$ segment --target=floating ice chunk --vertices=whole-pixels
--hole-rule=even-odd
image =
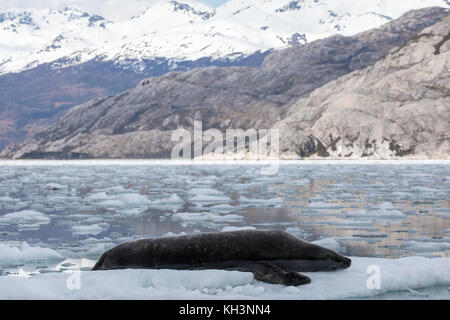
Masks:
[[[231,232],[235,231],[252,230],[256,230],[256,228],[252,226],[236,227],[231,226],[227,226],[227,227],[222,228],[222,232]]]
[[[5,244],[0,242],[0,263],[7,264],[24,262],[27,261],[51,260],[55,260],[63,258],[55,250],[47,248],[35,247],[31,247],[27,242],[22,242],[21,246],[17,247],[9,246]]]
[[[128,190],[123,187],[124,186],[119,185],[119,186],[112,187],[104,189],[101,190],[104,191],[114,193],[124,193],[128,191]]]
[[[80,241],[79,241],[80,243],[89,245],[90,244],[95,244],[102,243],[111,242],[111,238],[107,237],[100,239],[95,238],[91,237],[88,238]]]
[[[184,232],[182,232],[178,234],[176,234],[172,232],[169,232],[165,234],[164,233],[163,237],[172,237],[181,236],[188,235]]]
[[[384,238],[388,236],[388,234],[384,232],[373,232],[371,233],[362,233],[354,234],[353,237],[364,238]]]
[[[9,274],[8,275],[8,276],[15,277],[25,278],[29,278],[33,275],[35,275],[39,273],[38,271],[30,272],[25,271],[23,268],[19,268],[17,272],[13,272]]]
[[[109,226],[106,224],[100,224],[102,225],[94,224],[96,225],[84,226],[72,226],[71,230],[73,234],[82,235],[97,235],[103,232],[108,229]]]
[[[303,179],[302,179],[290,182],[291,184],[299,186],[306,186],[310,185],[311,182],[310,179],[305,178]]]
[[[225,196],[212,195],[204,194],[199,194],[188,199],[192,202],[195,203],[203,203],[210,204],[231,202],[231,200],[229,197]]]
[[[450,283],[450,259],[446,258],[441,258],[431,259],[420,257],[409,257],[398,259],[358,258],[354,257],[352,260],[352,266],[335,274],[322,272],[312,273],[304,273],[312,278],[312,283],[306,287],[308,293],[303,293],[297,296],[298,298],[315,299],[330,299],[349,298],[368,297],[388,292],[401,291],[442,285],[445,286]],[[380,275],[380,289],[376,289],[372,290],[367,287],[368,267],[374,265],[379,267]],[[305,296],[309,293],[309,297]]]
[[[17,224],[19,225],[19,228],[27,228],[32,229],[39,228],[40,225],[45,225],[50,223],[51,219],[46,215],[40,212],[31,210],[25,210],[17,212],[10,213],[0,216],[0,225]]]
[[[54,191],[61,190],[65,188],[65,186],[55,183],[51,183],[47,184],[43,187],[47,190],[51,190]]]
[[[187,222],[205,222],[209,221],[218,222],[238,222],[243,220],[243,217],[238,215],[233,214],[225,215],[221,215],[217,213],[190,213],[182,212],[184,213],[179,213],[172,215],[172,220],[176,221]]]
[[[254,199],[248,198],[242,195],[241,195],[239,199],[239,203],[248,205],[269,206],[279,206],[283,204],[283,199],[279,197],[266,199]]]
[[[121,201],[124,203],[131,205],[147,205],[151,203],[151,201],[145,197],[139,194],[135,193],[123,193],[125,194],[120,194],[116,196],[117,200]]]
[[[355,197],[355,195],[350,193],[338,193],[340,194],[336,195],[337,198],[342,199],[351,199]]]
[[[20,200],[16,199],[15,199],[8,196],[4,196],[0,197],[0,202],[16,202]]]
[[[185,202],[185,201],[176,194],[172,194],[170,197],[162,199],[156,200],[150,202],[149,207],[164,210],[171,210],[174,212],[178,211],[180,209],[184,206]]]
[[[319,201],[314,201],[310,203],[309,202],[308,207],[311,209],[316,209],[314,210],[321,209],[339,209],[343,207],[339,204],[335,203],[330,203]]]
[[[169,198],[161,200],[159,201],[164,201],[165,203],[176,204],[180,203],[184,204],[185,203],[183,199],[182,199],[176,194],[172,194]]]
[[[440,190],[428,187],[420,186],[416,186],[412,188],[415,191],[417,191],[421,193],[434,193],[441,192]]]
[[[233,287],[245,286],[253,281],[253,274],[234,271],[212,270],[196,271],[174,270],[116,270],[112,271],[98,271],[94,272],[82,271],[80,275],[82,282],[81,290],[69,290],[66,284],[71,274],[65,273],[39,275],[30,278],[0,277],[0,299],[153,299],[183,299],[187,298],[199,299],[209,297],[213,297],[212,293],[224,291],[228,286]],[[121,288],[121,290],[113,290],[113,288]]]
[[[224,213],[228,213],[234,211],[235,211],[241,208],[240,206],[232,206],[228,204],[219,204],[214,206],[208,207],[208,211],[209,210],[213,212]]]
[[[137,193],[125,193],[114,195],[109,195],[105,192],[98,192],[87,197],[86,200],[101,201],[95,203],[95,205],[105,207],[121,207],[129,205],[134,206],[144,206],[148,205],[152,202],[145,197]]]
[[[343,250],[343,249],[339,242],[334,238],[324,238],[319,240],[313,241],[311,243],[333,250],[337,252],[342,252]]]
[[[120,215],[125,216],[139,216],[147,209],[140,207],[141,208],[137,207],[139,208],[133,208],[122,210],[120,210]]]
[[[227,203],[232,201],[231,199],[222,192],[221,191],[210,188],[193,188],[195,189],[191,189],[188,193],[190,195],[189,200],[193,203],[206,204]]]
[[[446,237],[440,240],[430,241],[431,240],[425,241],[413,241],[415,240],[404,242],[402,246],[403,247],[408,251],[420,253],[429,252],[450,251],[450,239]]]
[[[85,219],[82,220],[84,224],[92,224],[103,223],[105,219],[102,216],[98,215],[97,216],[93,215],[95,216],[89,216]]]
[[[334,226],[370,226],[374,223],[372,221],[362,220],[326,220],[322,221],[318,221],[313,223],[316,224],[322,224]]]
[[[391,192],[390,195],[391,196],[402,200],[406,200],[414,198],[414,194],[413,196],[412,194],[407,192],[402,192],[399,191],[395,192]]]
[[[88,200],[107,200],[111,198],[111,197],[106,194],[106,192],[98,192],[100,193],[95,193],[90,195],[87,197],[85,198]]]
[[[105,207],[107,208],[110,207],[121,207],[126,206],[126,203],[123,202],[119,200],[113,199],[109,199],[111,200],[106,200],[95,204],[98,206]]]
[[[304,273],[312,278],[312,283],[301,287],[287,287],[279,285],[273,285],[256,281],[251,273],[217,270],[186,271],[182,270],[128,270],[81,272],[82,285],[81,290],[69,290],[66,285],[67,281],[71,274],[65,273],[36,275],[30,278],[21,278],[4,276],[0,277],[0,299],[204,299],[225,299],[229,300],[250,299],[337,299],[367,298],[391,292],[404,292],[404,297],[408,297],[410,290],[421,290],[437,286],[448,287],[450,283],[450,259],[446,258],[429,259],[422,257],[410,257],[397,259],[365,258],[353,257],[351,268],[334,272],[318,272]],[[380,289],[371,289],[367,287],[368,273],[368,266],[379,266],[380,276]],[[122,290],[112,290],[119,287]]]
[[[407,290],[411,296],[418,297],[428,297],[429,295],[425,293],[420,292],[416,290],[410,289],[408,288]]]
[[[78,271],[82,269],[88,269],[88,270],[92,269],[96,262],[96,260],[92,260],[84,258],[76,259],[70,258],[72,259],[66,259],[58,264],[50,270],[59,271],[71,270]]]
[[[201,187],[203,188],[193,188],[188,191],[188,194],[194,196],[200,194],[204,194],[221,196],[225,194],[224,193],[216,189],[210,188],[205,188]]]
[[[393,218],[397,217],[401,218],[405,217],[405,214],[400,211],[399,208],[393,206],[391,202],[385,202],[381,204],[370,208],[371,209],[370,214],[373,214],[379,217],[388,217]]]
[[[359,211],[349,211],[344,213],[345,216],[350,217],[354,217],[362,219],[375,219],[379,218],[402,219],[406,218],[406,215],[392,206],[392,204],[388,203],[384,203],[368,211],[363,210]]]

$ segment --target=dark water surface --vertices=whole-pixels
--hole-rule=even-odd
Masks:
[[[0,166],[0,242],[12,244],[17,241],[26,241],[31,245],[53,248],[67,257],[81,257],[95,259],[105,250],[116,244],[132,239],[194,232],[219,231],[231,227],[254,227],[260,229],[281,229],[310,241],[327,239],[340,246],[340,251],[351,256],[395,258],[410,255],[437,256],[450,257],[450,206],[449,202],[450,182],[450,166],[445,164],[352,165],[297,164],[281,166],[278,174],[270,176],[262,175],[258,166],[61,166]],[[7,218],[4,215],[30,209],[51,218],[48,223]]]

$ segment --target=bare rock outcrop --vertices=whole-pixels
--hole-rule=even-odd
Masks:
[[[446,17],[440,22],[422,31],[406,45],[392,50],[388,56],[371,67],[351,73],[316,90],[307,99],[301,99],[291,106],[287,117],[274,126],[281,130],[281,149],[285,158],[317,157],[346,158],[369,158],[382,159],[398,157],[419,158],[448,158],[450,154],[450,17]]]
[[[203,129],[267,129],[276,126],[282,128],[282,150],[287,158],[320,156],[347,157],[387,157],[423,153],[437,155],[445,150],[445,136],[440,135],[448,110],[448,74],[447,43],[443,34],[425,35],[436,31],[437,26],[421,31],[446,17],[438,26],[448,26],[449,11],[441,8],[429,8],[409,12],[398,19],[379,28],[350,37],[336,36],[271,54],[265,60],[261,68],[232,67],[228,68],[213,67],[196,69],[186,72],[176,72],[142,81],[136,88],[116,96],[96,99],[71,109],[58,121],[22,144],[6,149],[0,156],[10,158],[168,158],[173,147],[170,137],[174,129],[181,128],[192,129],[194,120],[203,120]],[[421,142],[436,139],[434,147]],[[431,50],[442,41],[438,54]],[[418,120],[417,114],[425,115]]]

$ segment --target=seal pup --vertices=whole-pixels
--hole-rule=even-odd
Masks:
[[[215,269],[240,271],[253,273],[256,279],[268,283],[294,286],[306,284],[311,282],[310,278],[298,272],[323,271],[330,271],[347,268],[351,265],[351,260],[329,249],[306,242],[286,232],[275,230],[245,230],[241,231],[196,234],[172,237],[144,239],[121,244],[105,252],[94,266],[93,270],[134,269],[161,269],[194,270]]]

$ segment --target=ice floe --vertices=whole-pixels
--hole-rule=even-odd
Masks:
[[[20,246],[10,246],[4,243],[0,242],[0,263],[5,264],[11,264],[29,261],[48,260],[53,260],[62,258],[60,254],[53,249],[38,247],[39,246],[32,247],[26,242],[22,242]]]
[[[313,210],[322,209],[339,209],[343,207],[340,204],[336,203],[329,203],[321,201],[314,201],[308,204],[308,208],[315,209]]]
[[[380,220],[385,222],[389,221],[390,222],[400,222],[398,221],[404,219],[408,216],[401,211],[394,207],[393,207],[391,203],[382,203],[382,204],[375,206],[370,207],[368,210],[351,211],[347,211],[342,214],[347,217],[357,218],[363,220],[369,219],[374,220]]]
[[[444,251],[450,251],[450,238],[446,237],[441,239],[425,240],[426,239],[418,240],[413,240],[404,242],[402,246],[406,250],[411,252],[424,253]]]
[[[57,183],[49,183],[47,184],[43,187],[47,190],[55,191],[64,189],[66,187]]]
[[[223,228],[222,227],[222,232],[228,232],[239,231],[250,230],[254,230],[257,228],[250,226],[238,227],[228,226]]]
[[[265,199],[258,199],[248,198],[243,195],[239,197],[239,202],[240,204],[256,206],[281,206],[284,202],[282,198],[280,197]]]
[[[222,215],[217,213],[207,212],[193,213],[183,212],[181,213],[177,213],[171,216],[171,219],[175,221],[186,222],[206,222],[210,221],[218,223],[222,222],[239,222],[243,220],[243,217],[239,215],[231,214]]]
[[[116,196],[116,199],[128,205],[136,205],[140,206],[145,205],[143,206],[150,204],[151,202],[149,199],[139,194],[133,193],[124,193]]]
[[[166,198],[151,201],[149,204],[149,208],[154,208],[162,210],[171,210],[172,212],[176,212],[184,206],[185,202],[183,199],[176,194],[172,194],[172,195]]]
[[[332,272],[304,273],[313,279],[311,284],[295,287],[268,284],[256,281],[251,273],[214,270],[193,271],[177,270],[126,270],[89,272],[83,270],[79,275],[79,288],[71,289],[67,284],[73,273],[44,274],[28,278],[0,276],[0,287],[6,289],[0,291],[0,299],[258,299],[338,299],[367,298],[391,292],[403,292],[406,299],[412,290],[419,292],[425,288],[450,285],[450,258],[439,258],[409,257],[398,259],[366,258],[352,257],[352,266],[348,269]],[[374,265],[379,272],[379,287],[367,286],[370,275],[367,270]],[[448,296],[431,296],[430,298],[448,298]]]
[[[1,196],[0,198],[0,202],[14,202],[19,201],[19,199],[15,199],[10,197],[11,196]]]
[[[82,235],[97,235],[103,232],[109,228],[108,224],[102,223],[104,224],[84,225],[76,226],[72,226],[71,230],[73,234]]]
[[[447,198],[450,188],[449,163],[370,165],[350,163],[346,165],[301,162],[296,164],[281,165],[277,176],[261,177],[258,166],[239,165],[227,166],[166,166],[167,162],[137,167],[124,160],[122,166],[80,165],[48,166],[44,162],[38,170],[31,166],[14,167],[0,166],[0,239],[19,241],[13,250],[20,250],[22,241],[54,249],[63,257],[97,259],[103,252],[120,243],[147,237],[179,235],[199,232],[240,230],[253,228],[280,229],[310,241],[317,239],[317,244],[351,255],[365,255],[397,257],[411,254],[425,258],[448,256],[450,211]],[[56,271],[48,262],[20,262],[23,271],[0,266],[0,274],[14,273],[18,276],[10,284],[14,287],[5,295],[28,298],[44,291],[44,297],[79,298],[107,297],[130,298],[200,298],[299,299],[312,297],[329,298],[365,297],[380,294],[400,295],[407,298],[419,297],[423,291],[430,297],[449,298],[447,287],[444,296],[434,296],[433,285],[445,287],[446,281],[435,281],[443,268],[448,268],[447,260],[434,260],[372,259],[363,266],[361,258],[354,258],[350,269],[333,273],[311,273],[313,284],[303,287],[288,287],[268,285],[249,279],[235,284],[235,274],[224,273],[228,284],[183,288],[183,279],[165,289],[153,285],[153,277],[165,278],[165,270],[148,273],[117,273],[135,282],[124,288],[125,292],[111,292],[111,287],[104,283],[110,275],[86,273],[87,284],[82,280],[82,291],[64,291],[67,274],[52,274],[68,271],[67,262]],[[382,271],[382,290],[369,291],[365,287],[367,263],[379,265]],[[57,183],[64,188],[60,191],[45,190],[44,184]],[[393,271],[397,278],[391,280],[383,273]],[[122,283],[121,278],[113,273],[114,283]],[[0,286],[2,290],[6,281],[0,275]],[[25,215],[24,211],[39,213]],[[215,272],[207,275],[215,279]],[[206,276],[201,271],[197,277]],[[29,293],[20,289],[29,288]],[[388,286],[383,281],[390,281]]]
[[[92,194],[85,198],[88,200],[107,200],[111,198],[105,193],[107,192],[100,192]]]
[[[189,201],[200,206],[207,204],[228,203],[232,201],[231,198],[226,195],[222,192],[218,190],[210,188],[194,188],[188,191],[189,197]]]
[[[96,203],[97,206],[107,208],[122,207],[126,206],[126,203],[122,201],[115,199],[111,199],[107,200]]]
[[[21,211],[10,213],[0,216],[0,225],[11,224],[18,224],[20,229],[38,229],[41,225],[45,225],[50,223],[51,219],[46,215],[40,212],[31,210],[25,210]]]

